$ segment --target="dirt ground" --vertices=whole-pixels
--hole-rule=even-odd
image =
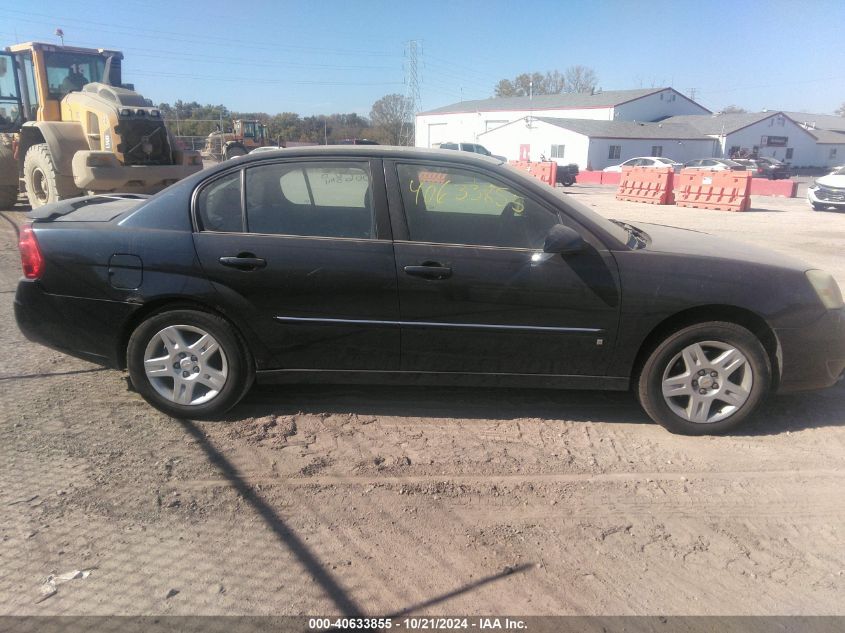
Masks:
[[[647,419],[629,393],[351,387],[255,388],[224,422],[176,421],[156,412],[128,388],[127,377],[28,343],[15,327],[11,302],[20,269],[13,226],[24,218],[21,205],[0,219],[0,615],[189,614],[606,614],[845,614],[845,385],[824,392],[773,398],[756,419],[731,437],[675,437]],[[608,216],[684,226],[759,243],[830,270],[845,287],[845,214],[815,213],[801,200],[754,198],[754,212],[739,214],[615,202],[612,188],[576,185],[568,193]],[[48,576],[78,570],[83,576],[41,591]]]

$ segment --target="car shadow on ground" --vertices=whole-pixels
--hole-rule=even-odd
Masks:
[[[219,420],[228,421],[272,415],[290,415],[298,413],[355,413],[359,415],[379,415],[428,418],[454,418],[458,424],[460,420],[505,420],[535,418],[581,422],[600,422],[634,424],[653,424],[631,393],[622,392],[530,389],[474,389],[468,388],[340,385],[266,385],[254,387],[242,402]],[[773,435],[810,429],[845,425],[845,382],[827,390],[770,397],[753,418],[728,435],[739,436]]]
[[[260,385],[253,388],[243,401],[223,419],[231,420],[275,414],[316,413],[354,413],[361,415],[488,420],[501,420],[537,418],[634,423],[652,423],[628,392],[533,389],[363,385]]]
[[[232,487],[272,531],[281,545],[290,552],[343,616],[351,618],[363,618],[367,615],[351,592],[347,590],[329,570],[325,562],[319,557],[319,553],[291,528],[277,509],[262,496],[259,491],[209,439],[205,433],[193,422],[185,419],[177,419],[185,431],[205,454],[209,462],[228,480]],[[524,563],[464,584],[446,592],[436,595],[417,603],[407,605],[384,617],[397,618],[442,603],[514,574],[530,570],[534,565],[530,563]],[[377,629],[357,628],[356,630],[373,631]]]

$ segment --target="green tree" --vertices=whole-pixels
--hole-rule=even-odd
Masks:
[[[411,105],[408,99],[400,94],[389,94],[376,101],[373,105],[370,114],[375,140],[386,144],[397,145],[401,144],[403,124],[412,125],[412,118]]]

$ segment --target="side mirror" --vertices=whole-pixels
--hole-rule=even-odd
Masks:
[[[551,228],[546,237],[543,250],[547,253],[553,253],[565,255],[578,253],[582,251],[586,244],[580,234],[573,229],[562,224],[557,224]]]

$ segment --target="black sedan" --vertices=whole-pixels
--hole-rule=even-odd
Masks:
[[[771,158],[758,158],[756,159],[733,159],[733,161],[744,166],[746,170],[753,172],[753,177],[775,180],[789,178],[791,175],[790,167],[786,164]]]
[[[693,231],[608,221],[564,194],[496,160],[461,152],[385,147],[335,146],[271,151],[230,161],[185,179],[154,196],[93,196],[47,205],[33,212],[19,239],[24,271],[14,302],[18,326],[30,339],[106,366],[128,370],[135,388],[154,406],[174,416],[196,418],[218,415],[238,403],[254,382],[389,382],[633,390],[650,416],[672,431],[691,434],[723,432],[746,420],[768,393],[832,386],[845,370],[845,311],[838,286],[830,275],[775,253]]]

